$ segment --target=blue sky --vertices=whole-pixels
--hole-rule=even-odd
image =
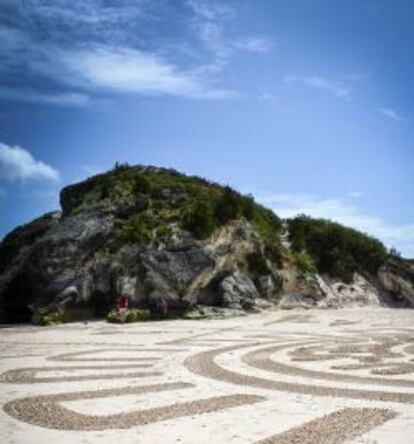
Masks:
[[[112,167],[116,161],[172,167],[230,185],[255,197],[285,218],[304,212],[317,217],[329,218],[368,232],[409,256],[414,258],[414,209],[413,200],[414,138],[414,3],[410,0],[110,0],[1,0],[0,9],[0,237],[19,224],[57,207],[60,187]]]

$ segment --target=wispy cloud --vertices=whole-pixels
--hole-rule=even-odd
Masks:
[[[0,4],[0,52],[2,83],[0,90],[0,100],[33,102],[51,105],[82,107],[100,102],[99,93],[128,93],[146,95],[171,95],[195,99],[232,99],[241,95],[222,85],[226,82],[219,75],[232,56],[242,51],[262,53],[271,50],[272,42],[265,36],[240,32],[235,35],[228,35],[227,26],[236,16],[238,10],[219,1],[189,0],[184,2],[185,8],[177,8],[164,1],[122,0],[114,4],[100,0],[91,0],[87,2],[73,2],[69,0],[42,1],[27,0],[23,9],[16,3]],[[178,33],[174,27],[164,25],[170,24],[172,19],[180,21],[182,28]]]
[[[235,14],[235,10],[228,5],[216,1],[202,0],[187,0],[187,3],[194,13],[201,17],[205,19],[214,21],[219,20],[226,20],[234,18]]]
[[[258,53],[265,53],[271,50],[274,45],[272,41],[267,37],[262,35],[250,35],[230,34],[228,30],[229,24],[236,16],[237,10],[229,6],[221,3],[202,0],[188,0],[187,3],[193,12],[193,28],[206,48],[208,49],[214,58],[212,70],[217,71],[225,66],[230,58],[242,51]]]
[[[19,146],[9,146],[3,143],[0,143],[0,177],[11,182],[19,181],[23,181],[31,179],[46,180],[57,181],[59,178],[59,172],[51,166],[41,161],[34,158],[30,152]]]
[[[293,217],[299,214],[306,214],[313,217],[329,219],[354,228],[367,233],[376,237],[383,241],[389,247],[396,247],[404,255],[408,257],[414,257],[414,224],[393,225],[389,223],[382,218],[366,214],[355,205],[348,202],[344,199],[336,198],[327,199],[309,195],[271,194],[257,194],[256,197],[258,201],[269,206],[280,216],[284,218],[288,218]]]
[[[79,87],[90,87],[122,92],[128,92],[144,94],[168,94],[192,98],[202,98],[217,99],[233,97],[234,93],[230,91],[214,88],[202,77],[194,73],[181,70],[158,55],[136,50],[126,47],[115,47],[99,46],[92,49],[88,49],[61,53],[62,66],[67,71],[72,82],[78,82]]]
[[[318,76],[304,76],[286,75],[284,78],[284,82],[287,84],[294,83],[298,83],[308,87],[321,90],[326,92],[332,94],[337,97],[346,100],[351,100],[351,96],[352,88],[349,86],[339,81],[330,79],[324,77]]]
[[[396,121],[402,121],[403,119],[403,117],[396,111],[390,108],[382,107],[380,108],[378,108],[377,111],[384,116]]]
[[[38,92],[31,90],[12,88],[8,88],[0,87],[0,99],[12,100],[18,102],[30,102],[51,105],[77,107],[83,107],[88,105],[92,102],[90,98],[87,94],[79,93],[73,93],[69,92],[65,93],[56,93]]]

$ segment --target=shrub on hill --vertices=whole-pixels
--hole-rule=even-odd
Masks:
[[[379,240],[355,230],[327,220],[319,219],[313,219],[303,214],[288,221],[290,239],[293,250],[297,252],[306,251],[313,260],[319,272],[338,277],[346,281],[351,280],[354,272],[361,271],[375,273],[388,257],[387,249]]]
[[[200,239],[204,239],[210,236],[216,227],[217,223],[214,217],[212,206],[210,202],[206,201],[197,201],[190,209],[186,211],[183,217],[183,228],[191,232],[196,238]]]

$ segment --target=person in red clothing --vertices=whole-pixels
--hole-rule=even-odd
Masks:
[[[126,310],[128,307],[128,300],[127,298],[123,296],[119,296],[116,301],[117,305],[117,309],[118,311],[122,310]]]

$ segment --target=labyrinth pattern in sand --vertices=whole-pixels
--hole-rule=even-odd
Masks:
[[[32,391],[42,387],[37,394],[29,396],[9,396],[3,404],[3,414],[26,427],[37,426],[46,429],[89,432],[133,428],[168,421],[173,425],[180,418],[204,421],[207,428],[212,415],[217,423],[232,409],[243,415],[268,409],[272,404],[275,394],[290,399],[300,395],[309,406],[323,399],[333,403],[329,413],[315,415],[287,429],[272,430],[272,422],[263,427],[262,438],[247,438],[242,442],[255,442],[263,444],[314,443],[336,443],[345,442],[396,420],[403,406],[414,409],[414,331],[405,326],[390,328],[386,335],[381,328],[351,329],[357,321],[342,319],[327,322],[332,332],[308,334],[298,330],[298,324],[319,322],[310,315],[293,314],[246,326],[241,322],[234,327],[207,328],[204,332],[171,330],[172,339],[168,337],[168,327],[175,324],[166,323],[162,332],[156,333],[140,325],[139,331],[91,327],[82,332],[88,339],[76,346],[72,343],[70,351],[50,354],[53,344],[39,342],[37,347],[24,342],[25,332],[14,342],[8,334],[1,344],[4,356],[2,362],[15,363],[15,367],[5,369],[0,376],[2,386],[28,386]],[[151,405],[118,412],[99,412],[98,402],[131,395],[140,400],[151,400]],[[81,403],[87,400],[97,402],[97,412],[87,413],[70,408],[71,402]],[[130,342],[115,344],[104,337],[113,338],[117,333],[129,338]],[[100,388],[84,389],[87,381],[100,383]],[[24,366],[25,355],[37,365]],[[137,337],[146,339],[142,345],[135,343]],[[346,403],[359,402],[358,407],[348,407]],[[93,341],[98,333],[103,342]],[[71,383],[70,390],[59,390],[61,386],[67,387]],[[289,323],[288,331],[281,327]]]

